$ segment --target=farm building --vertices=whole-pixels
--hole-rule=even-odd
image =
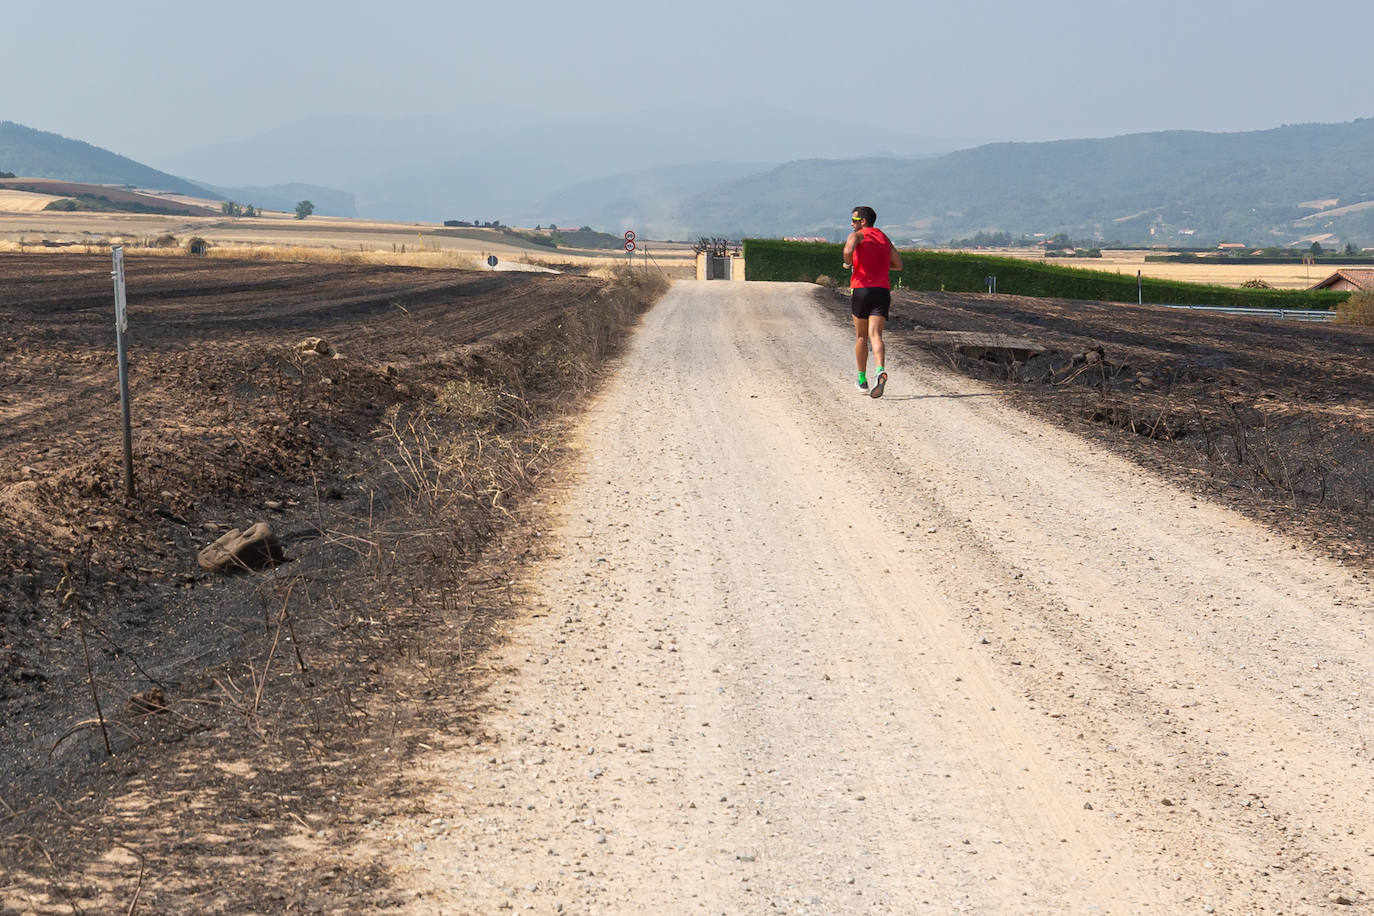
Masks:
[[[1374,269],[1340,269],[1314,286],[1313,289],[1342,291],[1363,290],[1374,290]]]

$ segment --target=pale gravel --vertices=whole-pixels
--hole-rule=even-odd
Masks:
[[[369,840],[410,891],[413,912],[657,913],[1243,913],[1368,912],[1374,865],[1372,601],[1365,576],[1007,405],[992,391],[893,345],[886,398],[864,398],[852,388],[852,340],[800,284],[682,283],[653,309],[578,432],[578,483],[559,498],[558,523],[525,590],[532,597],[489,664],[506,669],[477,744],[438,734],[414,774],[438,784],[422,818],[395,817],[370,827]]]

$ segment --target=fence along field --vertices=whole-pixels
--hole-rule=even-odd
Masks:
[[[986,276],[996,275],[998,293],[1039,297],[1132,303],[1138,299],[1136,276],[1045,264],[1011,258],[949,252],[903,251],[904,269],[894,276],[894,284],[904,288],[960,292],[987,292]],[[1306,290],[1244,289],[1144,277],[1139,293],[1147,303],[1205,305],[1278,309],[1333,309],[1347,298],[1348,293]],[[848,278],[842,268],[842,247],[837,244],[748,239],[744,243],[747,280],[813,282],[826,275],[843,284]]]

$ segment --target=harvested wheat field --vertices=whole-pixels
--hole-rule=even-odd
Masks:
[[[1132,275],[1139,269],[1148,277],[1185,282],[1238,287],[1251,280],[1261,280],[1278,289],[1303,289],[1311,287],[1339,269],[1350,265],[1335,261],[1324,260],[1310,265],[1298,263],[1276,264],[1239,264],[1196,262],[1146,262],[1143,254],[1119,254],[1104,251],[1102,259],[1073,260],[1058,259],[1070,266],[1077,266]]]
[[[1369,537],[1367,464],[1338,448],[1368,435],[1370,333],[1267,323],[1220,325],[1194,315],[1004,297],[898,294],[884,398],[854,391],[849,319],[833,294],[803,284],[677,283],[627,338],[620,328],[658,289],[585,279],[422,273],[442,285],[407,294],[396,276],[351,274],[372,293],[307,302],[288,291],[309,272],[239,289],[208,267],[206,302],[245,308],[237,323],[200,310],[187,277],[165,302],[164,354],[138,386],[166,390],[166,422],[139,441],[169,472],[149,486],[170,493],[148,536],[85,461],[73,481],[24,497],[47,512],[7,538],[62,521],[78,549],[24,567],[31,618],[18,621],[5,747],[25,746],[6,798],[0,902],[23,911],[283,912],[550,913],[1304,913],[1368,911],[1374,868],[1373,664],[1368,554],[1310,534],[1338,515],[1353,536]],[[195,547],[260,514],[284,530],[287,564],[224,579],[192,567]],[[450,339],[453,302],[561,302],[538,335]],[[80,298],[62,321],[17,323],[25,350],[82,353],[70,331]],[[62,355],[40,369],[56,417],[74,416],[83,377]],[[7,486],[40,488],[73,459],[0,441],[32,474]],[[627,344],[579,413],[554,393],[590,389],[596,375],[569,353],[606,353]],[[953,336],[1027,337],[1038,355],[1018,364]],[[308,327],[325,328],[341,360],[303,357],[290,346]],[[1270,376],[1299,366],[1324,372],[1339,397],[1321,401],[1312,382]],[[577,320],[618,293],[624,306],[608,324]],[[91,683],[106,702],[110,753],[91,703]],[[181,458],[217,430],[215,460]],[[229,357],[191,346],[209,329]],[[62,437],[31,422],[25,441]],[[1312,424],[1311,449],[1288,428]]]
[[[61,198],[56,196],[44,194],[0,188],[0,213],[30,213],[42,211],[50,203]]]
[[[1261,264],[1235,264],[1219,257],[1180,262],[1147,261],[1146,257],[1157,252],[1144,250],[1103,250],[1101,258],[1046,258],[1040,249],[1000,249],[975,252],[1035,261],[1057,266],[1114,273],[1133,276],[1139,271],[1146,277],[1175,281],[1223,286],[1239,287],[1249,281],[1260,280],[1277,289],[1303,289],[1311,287],[1339,269],[1354,266],[1337,260],[1324,260],[1308,265],[1299,263]]]

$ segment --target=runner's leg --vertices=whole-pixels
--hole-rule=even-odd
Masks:
[[[885,368],[885,348],[883,338],[883,332],[887,320],[883,315],[872,314],[867,321],[867,341],[871,346],[876,368]],[[856,318],[856,332],[858,323]]]
[[[855,345],[855,354],[858,372],[865,374],[868,360],[869,327],[872,319],[853,317],[856,336]]]

